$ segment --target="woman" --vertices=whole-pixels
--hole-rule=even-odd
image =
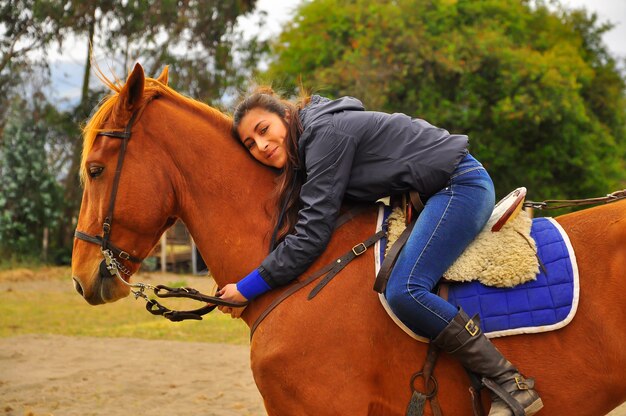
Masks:
[[[349,97],[331,100],[316,95],[302,99],[296,104],[279,99],[270,89],[260,89],[238,104],[234,116],[233,134],[259,162],[280,170],[278,197],[279,212],[269,254],[260,266],[236,284],[228,284],[219,292],[222,298],[239,302],[253,299],[274,288],[288,283],[304,272],[324,250],[331,236],[343,198],[364,201],[374,201],[385,196],[417,191],[425,205],[404,248],[397,261],[386,288],[386,297],[395,314],[414,331],[429,337],[434,344],[455,357],[470,371],[493,380],[501,387],[500,393],[521,405],[527,415],[536,413],[543,405],[533,386],[533,380],[524,378],[514,366],[506,360],[465,313],[431,292],[442,275],[485,225],[494,207],[494,186],[488,174],[481,164],[468,153],[468,136],[449,133],[426,122],[403,115],[366,111],[359,100]],[[489,415],[511,415],[512,411],[499,396],[492,394],[493,404]],[[223,307],[224,312],[237,316],[241,312]]]

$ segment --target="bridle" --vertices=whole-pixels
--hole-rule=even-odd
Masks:
[[[120,272],[129,277],[132,272],[121,263],[117,258],[139,264],[144,260],[134,256],[113,244],[110,240],[115,204],[123,165],[131,132],[132,127],[139,114],[140,110],[136,110],[132,115],[123,131],[107,131],[99,132],[97,136],[104,136],[121,140],[121,148],[118,155],[116,170],[114,175],[113,184],[110,196],[108,209],[102,225],[102,236],[94,236],[78,230],[75,231],[75,237],[84,241],[98,245],[100,245],[102,254],[104,258],[100,268],[101,275],[105,276],[104,270],[107,270],[110,276],[114,276],[118,275],[124,283],[129,284],[119,274]]]
[[[155,286],[141,282],[131,283],[122,277],[122,273],[128,278],[133,273],[122,263],[123,259],[140,265],[143,259],[132,255],[127,251],[113,244],[110,240],[114,216],[114,209],[122,170],[133,125],[149,101],[140,108],[133,112],[124,130],[120,131],[101,131],[97,135],[121,140],[121,147],[119,153],[111,191],[107,213],[102,225],[102,236],[95,236],[79,230],[75,231],[75,238],[100,246],[103,259],[99,268],[101,277],[116,277],[124,284],[130,288],[136,299],[140,297],[147,301],[146,309],[153,314],[163,316],[173,321],[180,321],[186,319],[202,319],[202,315],[212,311],[218,305],[233,307],[244,307],[247,303],[230,302],[222,300],[218,297],[204,295],[192,288],[172,288],[162,285]],[[149,298],[145,292],[146,289],[152,290],[157,297],[183,297],[211,303],[205,307],[190,311],[176,311],[168,309],[153,299]]]

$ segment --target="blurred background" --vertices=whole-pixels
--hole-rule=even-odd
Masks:
[[[623,0],[405,0],[387,1],[169,0],[151,1],[1,0],[0,9],[0,268],[33,263],[69,264],[74,230],[82,192],[77,173],[81,149],[81,127],[107,91],[94,74],[96,65],[106,74],[123,80],[135,61],[142,63],[148,76],[157,76],[166,64],[170,66],[170,85],[182,93],[229,112],[239,96],[252,82],[269,83],[287,94],[296,93],[299,78],[307,89],[332,97],[351,95],[360,98],[368,109],[404,113],[427,120],[450,131],[470,135],[471,151],[486,165],[494,179],[499,197],[520,185],[529,188],[528,200],[598,197],[626,186],[626,107],[625,102],[626,4]],[[173,232],[144,267],[148,269],[202,271],[202,261],[193,257],[193,246],[183,227]]]

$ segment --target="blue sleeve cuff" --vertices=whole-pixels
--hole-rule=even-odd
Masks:
[[[251,300],[265,293],[272,289],[265,281],[257,269],[256,269],[237,283],[237,289],[246,299]]]

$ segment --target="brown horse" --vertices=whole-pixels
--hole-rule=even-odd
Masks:
[[[115,204],[110,239],[117,247],[138,258],[146,257],[174,218],[181,218],[188,227],[219,286],[238,280],[258,265],[267,252],[270,221],[267,210],[275,173],[255,162],[230,135],[231,120],[217,110],[184,97],[167,87],[167,70],[157,79],[146,79],[138,64],[123,87],[105,80],[114,93],[104,101],[85,129],[83,162],[84,192],[77,230],[99,236],[107,212],[122,140],[98,134],[104,131],[120,131],[132,124]],[[251,363],[254,376],[269,415],[403,415],[411,394],[409,379],[423,364],[427,347],[409,337],[388,318],[372,289],[374,278],[373,254],[371,249],[348,266],[313,300],[307,300],[308,289],[297,292],[274,309],[258,328],[251,342]],[[558,221],[569,234],[579,262],[581,298],[577,315],[571,324],[558,331],[494,339],[498,348],[525,373],[535,378],[548,415],[604,415],[626,400],[626,297],[624,293],[626,262],[626,200],[560,217]],[[74,244],[72,273],[76,288],[90,304],[112,302],[130,294],[128,287],[117,280],[100,274],[102,257],[99,246],[77,239]],[[471,415],[467,376],[459,364],[445,355],[440,358],[435,373],[439,382],[439,397],[445,415]],[[374,232],[375,210],[363,214],[337,230],[324,254],[304,276],[313,272]],[[270,292],[249,305],[242,317],[250,326],[269,303],[285,288]],[[139,264],[119,260],[132,274]]]

